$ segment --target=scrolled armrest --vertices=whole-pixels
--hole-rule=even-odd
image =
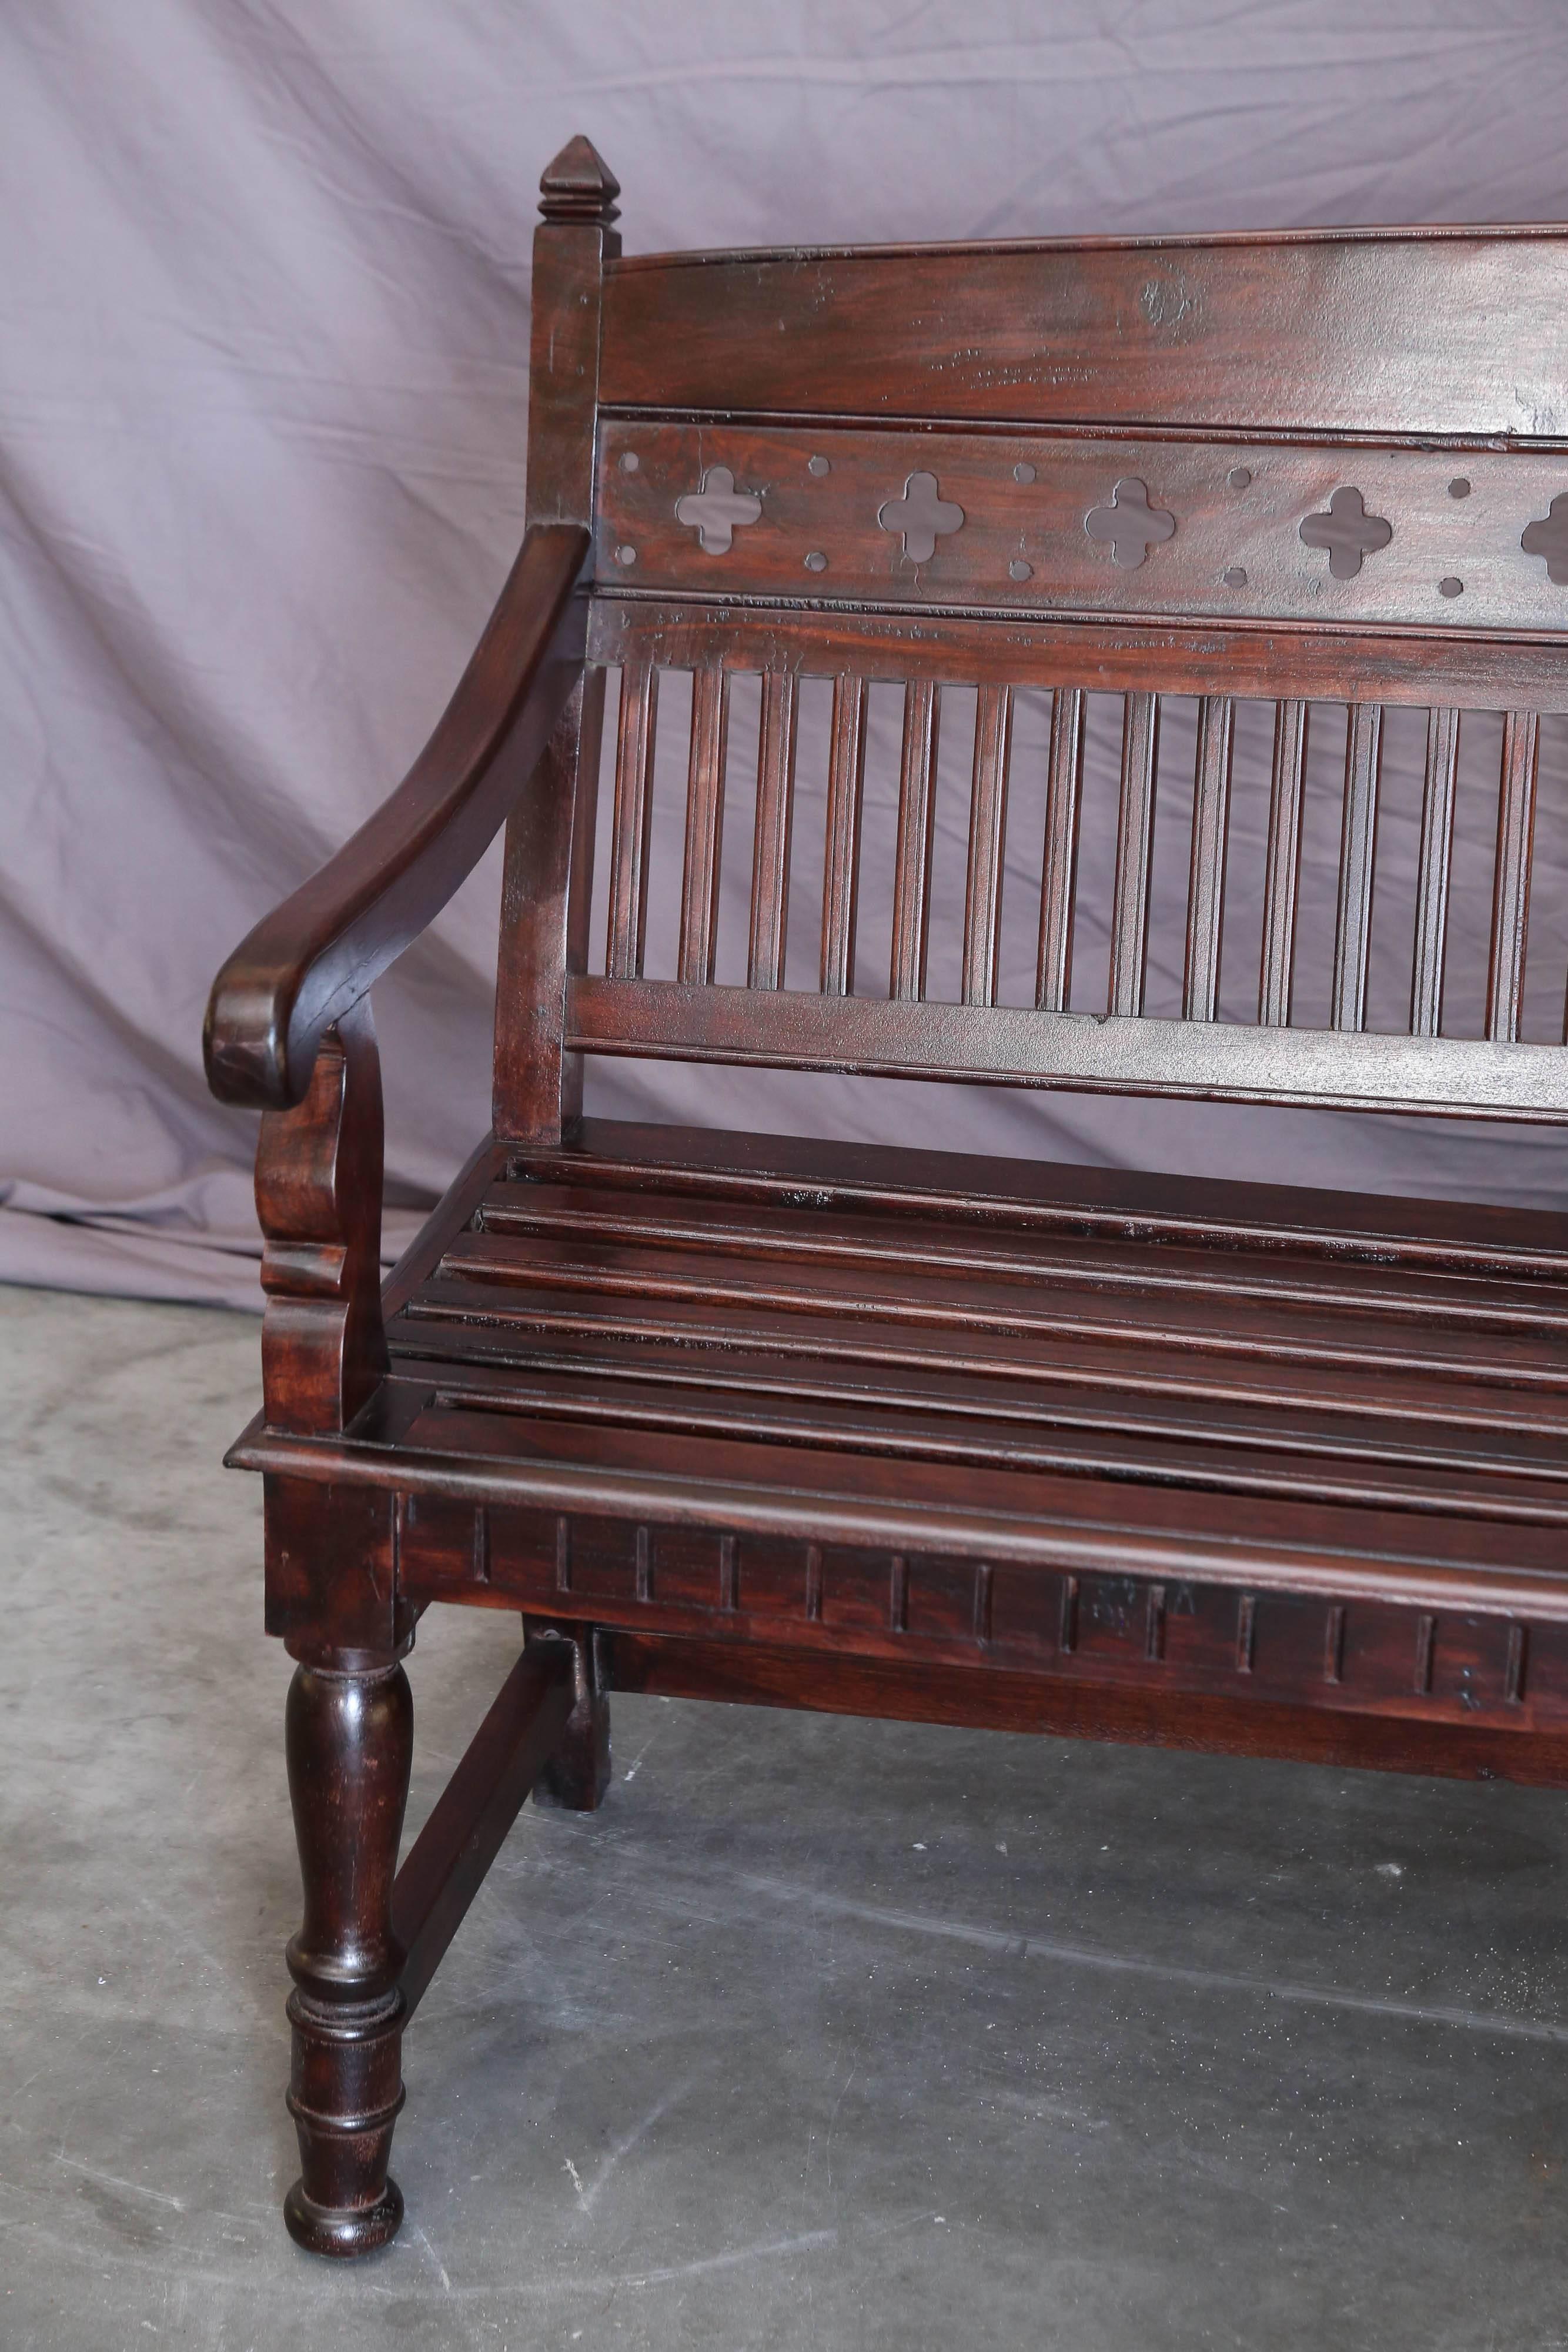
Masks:
[[[306,1095],[320,1040],[445,904],[490,842],[541,752],[579,675],[584,646],[585,601],[577,592],[591,541],[576,524],[531,527],[471,661],[430,740],[402,783],[332,858],[252,930],[218,973],[208,1006],[204,1045],[209,1085],[221,1100],[263,1109],[292,1107]]]

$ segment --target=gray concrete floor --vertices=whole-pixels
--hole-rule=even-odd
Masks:
[[[287,1661],[260,1633],[258,1491],[216,1465],[256,1394],[257,1326],[234,1315],[0,1290],[5,1612],[0,1684],[0,2348],[126,2352],[159,2342],[223,2352],[295,2347],[1019,2347],[1531,2352],[1568,2344],[1567,1807],[1547,1794],[646,1701],[616,1701],[616,1786],[597,1819],[526,1811],[443,1968],[404,2048],[409,2097],[393,2155],[409,2219],[392,2250],[348,2271],[298,2253],[277,2211],[293,2170],[281,1950],[298,1904],[279,1738]],[[510,1620],[451,1610],[427,1618],[415,1654],[415,1830],[515,1654]]]

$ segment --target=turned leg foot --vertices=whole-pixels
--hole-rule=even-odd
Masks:
[[[304,1887],[304,1922],[287,1954],[296,1987],[287,2010],[293,2031],[293,2060],[287,2104],[297,2127],[303,2172],[284,2202],[289,2235],[311,2252],[342,2257],[365,2253],[390,2241],[402,2219],[402,2199],[387,2173],[393,2127],[402,2104],[401,2042],[405,2004],[397,1982],[399,1957],[391,1930],[391,1898],[412,1759],[412,1695],[401,1664],[394,1661],[345,1673],[301,1664],[294,1676],[286,1710],[288,1777]]]
[[[594,1630],[591,1624],[524,1618],[525,1641],[528,1647],[543,1641],[569,1641],[573,1648],[573,1706],[559,1744],[535,1783],[533,1801],[544,1807],[580,1811],[598,1810],[611,1780],[610,1706],[601,1684]]]

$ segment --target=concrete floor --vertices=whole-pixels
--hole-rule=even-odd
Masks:
[[[293,2163],[281,1949],[298,1910],[279,1736],[287,1661],[260,1633],[258,1491],[216,1464],[256,1395],[257,1325],[225,1313],[0,1290],[0,1413],[8,1601],[0,1675],[0,2348],[128,2352],[159,2341],[215,2352],[364,2347],[1071,2347],[1071,2352],[1316,2351],[1536,2352],[1568,2344],[1567,1807],[1536,1792],[618,1699],[616,1788],[597,1819],[526,1811],[444,1964],[404,2048],[409,2099],[393,2153],[409,2219],[392,2250],[348,2271],[298,2253],[277,2215]],[[449,1611],[426,1619],[411,1667],[418,1719],[412,1832],[504,1675],[517,1640],[507,1619]]]

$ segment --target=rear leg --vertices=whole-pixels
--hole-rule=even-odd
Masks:
[[[525,1645],[546,1641],[567,1641],[572,1645],[574,1704],[560,1742],[532,1790],[536,1804],[573,1811],[596,1811],[605,1796],[612,1777],[610,1709],[601,1681],[596,1629],[587,1622],[548,1620],[524,1615]]]

